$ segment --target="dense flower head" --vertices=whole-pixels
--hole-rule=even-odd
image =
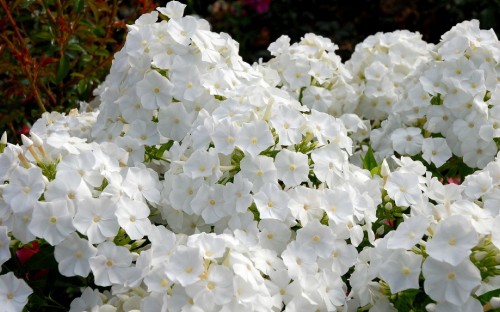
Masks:
[[[381,123],[381,128],[372,131],[371,138],[380,157],[385,157],[394,153],[413,155],[422,153],[425,161],[440,168],[453,156],[461,158],[464,164],[472,168],[483,168],[494,158],[498,151],[495,139],[499,137],[497,115],[499,99],[498,81],[499,77],[498,71],[500,44],[493,30],[481,30],[477,21],[465,21],[455,26],[442,36],[441,42],[434,46],[428,46],[427,59],[419,64],[399,85],[398,97],[393,99],[390,107],[382,118],[387,120]],[[383,136],[390,136],[390,142],[383,142]],[[396,69],[390,69],[388,75],[394,73]],[[382,89],[384,96],[390,92]],[[439,146],[434,143],[439,139]],[[392,47],[387,48],[391,54]],[[417,136],[417,128],[421,131]]]
[[[369,36],[361,43],[355,46],[355,50],[350,59],[346,64],[347,69],[353,77],[354,81],[360,85],[360,99],[351,110],[362,117],[373,120],[385,119],[394,112],[403,96],[405,89],[404,81],[422,65],[432,60],[431,51],[433,45],[425,42],[420,34],[404,30],[399,30],[388,33],[379,33]]]
[[[23,138],[23,146],[0,143],[0,253],[0,262],[12,257],[5,246],[40,241],[53,245],[59,272],[64,276],[91,276],[95,287],[87,287],[71,305],[71,311],[312,311],[363,310],[390,311],[416,293],[437,309],[449,309],[458,306],[477,307],[483,294],[500,287],[499,223],[500,165],[495,140],[495,101],[500,99],[495,68],[499,51],[496,37],[473,22],[461,23],[444,35],[441,43],[432,47],[421,40],[420,35],[405,31],[374,35],[358,46],[352,59],[344,65],[335,53],[337,46],[328,39],[310,34],[294,45],[284,36],[268,47],[274,57],[271,61],[250,66],[238,56],[238,44],[226,34],[213,33],[205,20],[183,15],[185,5],[171,0],[165,7],[141,17],[130,28],[124,48],[116,54],[108,78],[95,90],[97,100],[67,114],[46,113],[33,126],[31,136]],[[2,277],[2,300],[14,310],[22,309],[31,291],[10,272]],[[458,155],[472,170],[460,177],[462,185],[446,184],[447,173],[436,169]],[[449,105],[458,105],[453,89],[472,95],[475,102],[462,113]],[[446,116],[452,121],[446,127],[434,119]],[[470,155],[473,146],[482,150],[481,158]],[[381,102],[394,101],[390,107]]]

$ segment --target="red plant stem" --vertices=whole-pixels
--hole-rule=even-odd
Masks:
[[[0,4],[4,10],[6,14],[9,21],[13,27],[16,35],[20,41],[21,44],[24,45],[24,39],[19,30],[12,16],[8,6],[5,1],[6,0],[0,0]]]
[[[21,68],[28,78],[31,86],[37,103],[40,108],[44,113],[46,110],[40,95],[35,79],[36,73],[34,73],[33,75],[31,65],[34,70],[35,66],[36,68],[35,61],[31,56],[27,47],[25,43],[24,38],[21,34],[7,4],[6,4],[5,0],[0,0],[0,4],[4,10],[13,28],[14,32],[18,38],[20,45],[22,45],[22,55],[25,55],[27,62],[20,62]],[[8,46],[15,52],[19,54],[19,50],[15,49],[13,44]]]

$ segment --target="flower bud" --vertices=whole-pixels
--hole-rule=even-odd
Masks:
[[[41,138],[35,133],[30,133],[31,139],[32,139],[35,146],[38,147],[42,146],[43,144],[43,142]]]
[[[0,140],[0,144],[6,145],[7,143],[7,133],[5,130],[2,135]]]
[[[500,297],[492,297],[489,302],[493,309],[495,309],[500,308]]]
[[[474,258],[478,261],[480,261],[484,259],[487,255],[487,253],[483,251],[479,251],[474,253]]]
[[[23,143],[23,145],[27,148],[31,147],[32,145],[33,147],[33,141],[23,134],[21,134],[21,139]]]
[[[381,176],[385,178],[385,177],[389,176],[391,172],[387,162],[385,159],[382,162],[381,166],[381,170],[380,172]]]

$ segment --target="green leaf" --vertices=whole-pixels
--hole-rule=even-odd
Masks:
[[[378,165],[373,152],[373,150],[370,145],[364,157],[361,156],[362,164],[363,164],[363,168],[368,170],[373,173],[372,170],[378,167]]]
[[[172,146],[173,146],[174,142],[173,140],[169,140],[167,143],[161,145],[161,146],[158,150],[156,155],[158,158],[162,158],[165,151],[169,151]]]
[[[411,311],[415,306],[415,298],[420,291],[420,289],[408,289],[397,294],[395,300],[393,298],[393,303],[395,308],[399,311]]]
[[[126,233],[124,229],[120,228],[119,232],[118,233],[115,237],[113,241],[117,246],[123,246],[131,242],[131,240]]]
[[[485,293],[482,295],[478,297],[478,299],[483,305],[489,302],[491,298],[496,297],[500,297],[500,289],[496,289],[498,290],[493,290],[489,292]]]
[[[61,82],[66,76],[68,74],[69,70],[69,61],[67,57],[68,56],[63,56],[60,60],[55,81],[57,83]]]
[[[84,6],[84,1],[82,0],[75,0],[74,3],[74,9],[75,13],[79,13],[83,10]]]
[[[442,104],[442,100],[440,96],[440,94],[437,95],[433,97],[432,98],[430,103],[432,104],[430,105],[440,105]]]

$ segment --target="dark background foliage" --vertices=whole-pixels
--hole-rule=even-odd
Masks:
[[[0,0],[0,131],[8,130],[11,141],[16,141],[19,133],[27,132],[31,123],[38,118],[43,111],[65,111],[78,106],[79,101],[88,101],[92,99],[92,91],[105,77],[109,70],[114,52],[121,48],[126,32],[126,24],[132,23],[141,13],[152,11],[156,6],[164,6],[169,1],[139,0],[126,1],[80,0]],[[299,41],[305,33],[312,32],[332,39],[339,47],[338,53],[344,61],[348,60],[356,44],[379,31],[387,32],[402,29],[421,32],[425,41],[437,43],[441,35],[457,23],[472,18],[479,19],[482,28],[500,30],[500,0],[417,0],[413,1],[401,0],[348,0],[187,0],[187,13],[198,15],[209,20],[214,31],[229,33],[240,45],[240,53],[248,63],[269,58],[267,46],[283,34],[290,36],[293,42]]]

